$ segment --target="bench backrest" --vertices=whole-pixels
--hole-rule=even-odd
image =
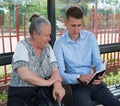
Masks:
[[[120,51],[120,43],[114,43],[110,44],[106,44],[98,46],[100,47],[100,53],[102,54],[114,52]],[[0,66],[5,65],[11,64],[13,52],[7,52],[9,53],[4,53],[0,54]]]

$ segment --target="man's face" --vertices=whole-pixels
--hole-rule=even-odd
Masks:
[[[83,20],[84,19],[76,19],[72,17],[71,17],[66,21],[65,25],[66,23],[66,27],[68,31],[68,32],[70,35],[71,36],[77,36],[75,37],[79,36],[79,33],[82,28]]]

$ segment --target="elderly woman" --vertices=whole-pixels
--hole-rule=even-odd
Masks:
[[[59,96],[60,100],[62,100],[63,96],[65,95],[65,91],[61,83],[62,80],[59,74],[59,72],[55,57],[52,49],[50,45],[48,44],[50,40],[51,31],[51,27],[50,22],[43,17],[39,16],[40,15],[33,14],[30,19],[31,25],[30,23],[29,29],[30,37],[25,38],[25,39],[20,41],[17,45],[13,56],[12,67],[13,65],[13,71],[12,75],[8,92],[8,101],[7,106],[55,106],[57,105],[56,100],[56,92]]]

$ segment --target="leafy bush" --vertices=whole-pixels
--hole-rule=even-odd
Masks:
[[[7,99],[7,92],[5,91],[3,91],[1,95],[0,93],[0,106],[5,103],[6,103]]]
[[[119,68],[117,74],[113,74],[115,73],[113,71],[108,74],[105,74],[104,80],[103,81],[108,85],[106,86],[116,85],[120,84],[120,70]]]
[[[5,74],[5,70],[4,66],[0,66],[0,80],[3,79],[4,79]],[[7,77],[10,77],[12,72],[12,66],[11,65],[7,65],[6,68]]]

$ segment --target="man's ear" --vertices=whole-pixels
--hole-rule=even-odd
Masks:
[[[64,23],[65,26],[67,26],[67,20],[65,20]]]

